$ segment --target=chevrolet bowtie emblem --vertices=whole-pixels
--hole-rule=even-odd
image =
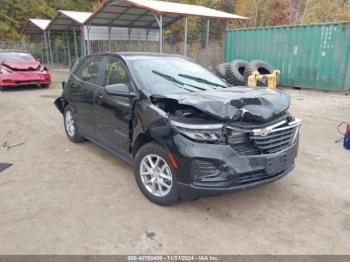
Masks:
[[[253,131],[254,135],[257,136],[266,136],[270,134],[271,132],[272,134],[272,129],[268,129],[266,128],[264,129],[257,129]]]

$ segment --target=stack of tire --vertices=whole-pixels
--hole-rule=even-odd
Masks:
[[[272,74],[275,69],[272,65],[264,61],[258,60],[254,60],[250,62],[243,60],[234,60],[230,63],[219,64],[216,69],[216,74],[221,78],[226,80],[230,85],[235,86],[247,86],[248,78],[254,71],[258,71],[261,75]],[[260,81],[256,84],[259,86],[267,86],[266,81]]]

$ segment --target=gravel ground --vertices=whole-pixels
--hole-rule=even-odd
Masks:
[[[0,93],[0,142],[25,143],[8,151],[0,150],[0,162],[14,163],[12,167],[0,173],[0,254],[199,254],[350,254],[350,153],[334,142],[340,137],[335,128],[342,121],[350,121],[350,98],[340,94],[313,91],[287,90],[293,97],[292,113],[304,120],[301,135],[300,151],[296,168],[290,175],[272,184],[248,191],[212,198],[207,198],[167,208],[157,206],[148,201],[137,188],[131,168],[116,157],[91,143],[74,144],[69,142],[64,133],[62,117],[53,105],[53,100],[61,94],[61,82],[68,73],[63,70],[53,70],[54,85],[48,89],[18,89]]]

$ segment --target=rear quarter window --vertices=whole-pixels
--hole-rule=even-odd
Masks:
[[[81,79],[82,75],[83,68],[84,62],[85,59],[80,59],[79,61],[78,59],[75,65],[74,64],[71,70],[72,74],[78,78]]]
[[[73,74],[73,75],[81,80],[95,85],[97,84],[100,72],[100,68],[103,58],[103,57],[98,56],[96,57],[89,57],[85,59],[81,62],[79,64],[75,70]]]

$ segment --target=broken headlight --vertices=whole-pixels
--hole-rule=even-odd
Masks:
[[[222,130],[223,128],[223,124],[189,124],[170,120],[171,125],[175,127],[180,133],[189,138],[197,141],[210,142],[222,141],[224,138]]]
[[[7,73],[11,73],[11,70],[7,69],[8,68],[2,67],[0,64],[0,74]]]
[[[46,67],[42,66],[40,66],[40,71],[43,72],[48,72],[48,69]]]

